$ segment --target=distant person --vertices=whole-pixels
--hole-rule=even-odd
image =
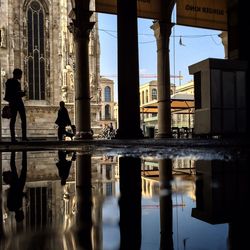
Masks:
[[[111,139],[115,136],[115,131],[112,123],[112,121],[108,127],[108,138]]]
[[[7,190],[7,207],[10,212],[15,212],[15,218],[17,222],[21,222],[24,218],[23,205],[23,198],[27,196],[25,194],[23,191],[25,186],[27,173],[27,152],[25,151],[22,152],[22,168],[19,177],[18,175],[16,167],[15,159],[16,153],[14,150],[11,154],[10,166],[11,170],[9,171],[4,171],[2,175],[3,175],[3,181],[10,186]]]
[[[113,126],[112,121],[109,126],[109,131],[112,133],[114,129]]]
[[[68,112],[67,108],[65,107],[65,103],[64,101],[60,101],[59,105],[60,105],[58,112],[57,118],[55,122],[58,126],[58,140],[61,141],[63,140],[64,135],[67,136],[68,136],[72,139],[75,134],[75,126],[71,124],[71,121]],[[67,126],[71,126],[71,127],[73,131],[72,133],[65,130]]]
[[[25,107],[22,99],[25,95],[25,91],[22,90],[21,87],[22,70],[18,68],[15,68],[13,72],[13,78],[8,79],[5,84],[5,95],[4,100],[5,100],[10,103],[9,104],[11,113],[10,123],[10,127],[11,141],[13,142],[17,142],[17,140],[15,136],[15,126],[17,114],[18,111],[21,119],[22,137],[23,142],[24,141],[28,141],[27,134],[26,136],[27,131],[26,124],[26,116]]]
[[[58,150],[58,163],[57,161],[56,165],[58,169],[58,174],[61,180],[61,184],[62,186],[65,185],[67,180],[69,176],[70,170],[72,164],[73,163],[71,162],[76,160],[76,152],[73,152],[72,155],[71,160],[67,160],[67,156],[69,153],[67,151],[63,150]]]

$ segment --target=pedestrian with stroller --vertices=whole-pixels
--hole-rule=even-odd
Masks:
[[[68,112],[67,108],[65,107],[65,103],[64,101],[60,101],[59,105],[60,105],[58,112],[57,118],[55,122],[58,126],[58,140],[61,141],[64,139],[64,136],[68,136],[72,139],[75,133],[75,129],[74,125],[71,124],[71,121]],[[73,131],[72,133],[65,130],[67,126],[71,126]]]

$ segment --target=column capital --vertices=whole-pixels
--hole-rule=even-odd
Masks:
[[[150,28],[154,31],[154,36],[155,36],[157,40],[162,38],[162,36],[163,36],[167,35],[166,36],[170,37],[171,33],[171,30],[174,25],[175,24],[170,22],[164,21],[155,20],[154,22],[153,20],[153,23]]]
[[[69,24],[68,28],[71,33],[73,33],[75,39],[80,38],[89,38],[89,34],[93,28],[95,24],[95,22],[91,21],[91,16],[92,18],[93,11],[85,10],[81,10],[81,11],[77,8],[73,8],[70,12],[69,16],[71,19],[70,26]]]
[[[93,28],[93,27],[95,24],[95,22],[90,22],[90,21],[86,23],[82,23],[79,27],[79,24],[78,26],[75,20],[72,20],[72,21],[68,27],[69,30],[73,35],[75,39],[84,38],[90,39],[89,38],[89,34]]]

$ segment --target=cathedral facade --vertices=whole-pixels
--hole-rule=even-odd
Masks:
[[[5,83],[8,78],[12,77],[12,72],[14,68],[19,68],[23,69],[22,87],[27,93],[24,99],[27,117],[27,133],[28,137],[53,137],[57,136],[57,130],[55,123],[60,100],[64,100],[69,111],[72,123],[74,123],[74,67],[75,63],[74,56],[74,39],[69,27],[71,20],[68,16],[72,10],[71,1],[65,0],[14,0],[8,1],[4,0],[0,0],[0,65],[1,73],[0,77],[1,93],[1,105],[6,104],[3,99],[5,88]],[[97,22],[97,16],[93,14],[94,27],[90,34],[89,47],[89,61],[91,108],[91,126],[98,127],[98,123],[101,109],[99,94],[100,64],[100,49]],[[2,118],[2,137],[9,137],[9,120]],[[19,119],[17,119],[16,130],[17,137],[21,135]]]

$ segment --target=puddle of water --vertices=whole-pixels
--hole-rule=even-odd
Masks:
[[[0,240],[1,249],[78,249],[108,250],[129,249],[140,249],[145,250],[164,249],[193,250],[204,249],[208,250],[245,249],[244,245],[248,245],[246,234],[243,229],[248,220],[246,201],[250,190],[248,159],[247,155],[226,153],[222,151],[190,150],[179,152],[169,149],[147,154],[139,151],[133,153],[113,151],[95,154],[88,154],[82,151],[24,151],[2,152],[0,169],[3,177],[1,181]]]

